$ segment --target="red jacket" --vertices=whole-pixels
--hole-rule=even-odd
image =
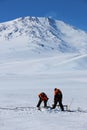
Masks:
[[[40,97],[42,101],[47,101],[48,99],[47,95],[44,93],[40,93],[38,96]]]
[[[54,92],[54,96],[58,94],[61,94],[62,96],[62,94],[61,90],[56,88]]]

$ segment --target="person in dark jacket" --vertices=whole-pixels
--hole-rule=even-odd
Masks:
[[[37,105],[38,109],[43,101],[44,102],[44,106],[46,109],[47,105],[48,98],[47,95],[43,92],[39,94],[38,93],[39,100]]]
[[[64,108],[62,102],[62,96],[63,98],[61,90],[57,88],[55,88],[54,91],[54,103],[52,107],[52,109],[55,109],[57,105],[58,102],[59,104],[59,105],[62,111],[64,111]]]

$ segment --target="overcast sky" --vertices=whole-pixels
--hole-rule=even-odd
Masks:
[[[16,18],[27,16],[45,17],[51,17],[55,19],[61,20],[78,28],[83,29],[87,31],[87,0],[0,0],[0,22],[3,22],[15,19]]]

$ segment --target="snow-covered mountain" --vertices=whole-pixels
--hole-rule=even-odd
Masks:
[[[0,26],[0,130],[45,130],[58,130],[56,129],[63,130],[87,130],[87,53],[87,33],[81,30],[75,28],[61,21],[50,19],[52,18],[44,18],[26,17],[24,18],[20,18],[9,22],[1,23]],[[53,93],[56,86],[61,89],[63,93],[63,104],[68,106],[71,112],[66,111],[62,113],[58,107],[52,110],[48,109],[47,110],[43,108],[39,112],[36,107],[38,100],[38,93],[44,92],[48,95],[49,99],[48,105],[52,106],[53,102]],[[43,106],[43,103],[40,105]]]
[[[38,52],[43,48],[48,51],[48,50],[52,50],[60,52],[84,52],[82,53],[86,52],[87,48],[87,33],[81,30],[75,28],[61,21],[55,20],[50,18],[46,18],[30,17],[23,17],[25,18],[20,18],[9,22],[3,23],[0,24],[0,42],[5,42],[9,41],[12,43],[17,39],[22,39],[21,42],[31,48],[35,50],[37,48],[38,48]],[[20,46],[22,45],[19,42]]]
[[[5,70],[6,67],[6,72],[9,73],[11,67],[15,70],[22,72],[23,68],[19,69],[20,65],[25,67],[25,71],[23,72],[28,72],[30,66],[31,71],[31,62],[37,64],[35,69],[32,67],[34,72],[35,70],[41,72],[41,70],[45,71],[49,70],[54,71],[59,70],[62,66],[62,69],[70,68],[70,69],[74,68],[79,69],[77,68],[83,69],[87,69],[86,62],[87,64],[87,32],[83,31],[63,22],[64,21],[55,20],[51,18],[37,17],[22,17],[24,18],[19,18],[12,21],[7,22],[3,23],[0,23],[0,63],[3,63],[3,62],[7,63],[13,61],[18,61],[15,67],[13,67],[13,63],[8,64],[11,66],[7,70],[7,64],[5,64],[4,69],[2,64],[0,68],[4,70]],[[30,59],[37,59],[37,61],[30,61]],[[27,65],[27,70],[26,67],[26,63]],[[43,60],[42,62],[42,58],[43,56]],[[40,58],[39,60],[36,58]],[[20,61],[22,60],[23,62]],[[64,66],[66,65],[67,67]],[[17,69],[18,66],[18,70]],[[13,69],[12,70],[13,73]]]

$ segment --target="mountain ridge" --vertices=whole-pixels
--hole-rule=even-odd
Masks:
[[[15,20],[3,23],[0,23],[0,42],[1,40],[4,44],[7,41],[11,41],[12,43],[14,39],[23,37],[27,38],[27,42],[29,46],[32,44],[34,44],[31,46],[35,46],[39,48],[37,49],[46,48],[43,50],[55,50],[59,52],[65,53],[69,52],[74,53],[76,52],[85,53],[83,52],[87,50],[87,33],[84,31],[76,28],[67,24],[62,21],[56,20],[50,18],[40,17],[31,17],[27,16],[29,17],[23,17],[16,19]],[[35,49],[34,47],[33,49]],[[83,47],[83,51],[82,49]]]
[[[52,73],[56,73],[69,70],[69,71],[76,70],[87,70],[87,33],[84,31],[76,28],[70,25],[63,22],[64,21],[55,20],[50,18],[40,17],[42,18],[36,17],[22,17],[24,18],[19,18],[12,21],[7,22],[3,23],[0,23],[0,69],[1,75],[11,75],[9,76],[15,75],[15,73],[20,75],[21,74],[33,74]]]

